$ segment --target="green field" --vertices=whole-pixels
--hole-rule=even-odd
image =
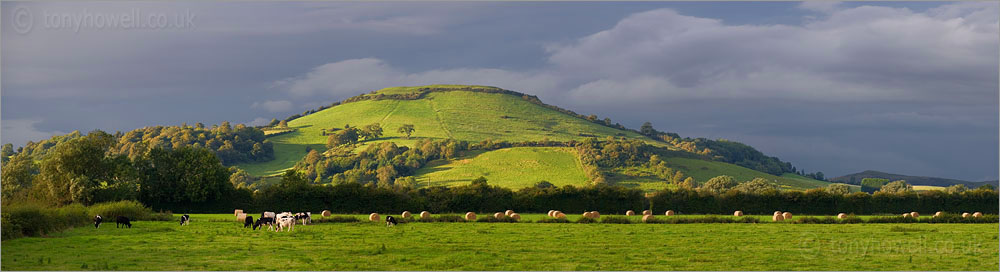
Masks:
[[[421,186],[433,186],[440,185],[447,186],[467,184],[472,180],[480,176],[486,177],[490,184],[510,188],[520,188],[529,187],[540,181],[545,180],[557,186],[572,185],[577,186],[586,185],[588,179],[583,171],[581,163],[572,149],[563,147],[515,147],[485,152],[479,151],[451,160],[438,160],[416,172],[417,179]]]
[[[914,185],[913,188],[913,190],[918,191],[930,191],[932,190],[943,191],[947,188],[940,186],[936,186],[918,185]]]
[[[234,222],[227,222],[233,215],[192,215],[191,226],[178,226],[177,222],[136,221],[133,229],[115,229],[113,222],[98,229],[83,227],[41,238],[21,238],[3,242],[1,269],[6,270],[996,270],[998,261],[997,224],[863,224],[829,225],[774,223],[744,224],[626,224],[458,223],[406,223],[390,229],[379,223],[327,223],[296,227],[292,232],[251,231]]]
[[[829,186],[828,182],[819,181],[792,174],[787,174],[779,177],[732,164],[702,160],[685,158],[663,158],[668,167],[678,170],[689,176],[693,177],[699,184],[719,175],[727,175],[732,176],[739,182],[749,181],[758,177],[767,179],[776,182],[784,189],[800,189],[819,188]]]

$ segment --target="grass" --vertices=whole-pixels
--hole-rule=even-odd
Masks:
[[[233,215],[192,215],[192,225],[181,227],[175,222],[137,221],[132,229],[118,229],[104,224],[100,229],[78,228],[43,238],[22,238],[3,242],[1,269],[6,270],[996,270],[998,261],[997,224],[863,224],[841,225],[768,223],[752,224],[538,224],[476,223],[406,223],[390,229],[379,223],[334,223],[299,226],[292,232],[251,231],[234,222],[224,222]]]
[[[446,186],[463,184],[467,184],[472,180],[480,176],[486,177],[490,184],[511,188],[520,188],[529,187],[542,180],[548,181],[556,186],[573,185],[578,186],[585,185],[588,179],[584,173],[579,159],[571,148],[551,147],[515,147],[485,152],[479,151],[473,152],[453,160],[439,160],[430,165],[420,169],[415,175],[422,186],[442,185]]]

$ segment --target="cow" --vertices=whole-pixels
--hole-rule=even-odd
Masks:
[[[96,215],[94,219],[95,224],[95,228],[99,228],[99,226],[103,221],[103,217],[99,215]]]
[[[398,223],[396,219],[392,216],[386,216],[386,221],[387,227],[393,227]]]
[[[308,223],[312,224],[311,223],[311,212],[307,212],[305,213],[296,213],[295,216],[295,220],[301,220],[302,224],[305,225]]]
[[[295,221],[294,217],[291,217],[287,216],[285,217],[281,217],[278,222],[278,229],[275,231],[280,231],[286,229],[287,227],[287,231],[292,231],[294,227],[295,223]]]
[[[129,228],[133,227],[132,226],[128,217],[122,216],[117,216],[116,221],[116,228],[119,228],[119,226],[123,225],[128,227]]]
[[[276,216],[274,212],[268,212],[266,211],[261,214],[261,218],[276,218]]]
[[[248,215],[244,220],[244,228],[251,227],[254,223],[253,217]]]
[[[270,231],[272,227],[274,227],[275,222],[275,218],[271,217],[263,217],[256,220],[256,221],[253,226],[253,230],[257,230],[257,228],[263,229],[263,225],[267,225]]]
[[[181,226],[186,225],[188,225],[190,220],[190,216],[188,214],[184,214],[180,219],[180,224]]]

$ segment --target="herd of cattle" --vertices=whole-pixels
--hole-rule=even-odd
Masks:
[[[296,221],[300,221],[303,225],[312,224],[311,212],[299,213],[284,212],[277,214],[273,212],[264,211],[256,221],[253,216],[245,215],[243,220],[244,228],[251,228],[254,230],[263,229],[266,225],[269,230],[280,231],[285,230],[290,231],[294,228]],[[116,228],[124,226],[128,228],[132,227],[129,217],[124,216],[116,216]],[[188,225],[190,221],[190,217],[187,213],[180,217],[180,225]],[[386,216],[386,222],[387,226],[394,226],[398,223],[393,216]],[[95,228],[98,228],[103,221],[102,215],[96,215],[94,219]],[[237,214],[239,217],[241,210]]]

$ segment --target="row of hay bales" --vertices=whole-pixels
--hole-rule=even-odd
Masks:
[[[965,212],[961,214],[962,218],[974,217],[978,218],[983,216],[984,215],[980,212],[976,212],[971,214],[967,212]],[[915,218],[919,218],[920,214],[917,212],[911,212],[909,213],[903,213],[902,215],[904,218],[909,217]],[[944,212],[942,211],[938,211],[931,217],[938,217],[944,214]]]

